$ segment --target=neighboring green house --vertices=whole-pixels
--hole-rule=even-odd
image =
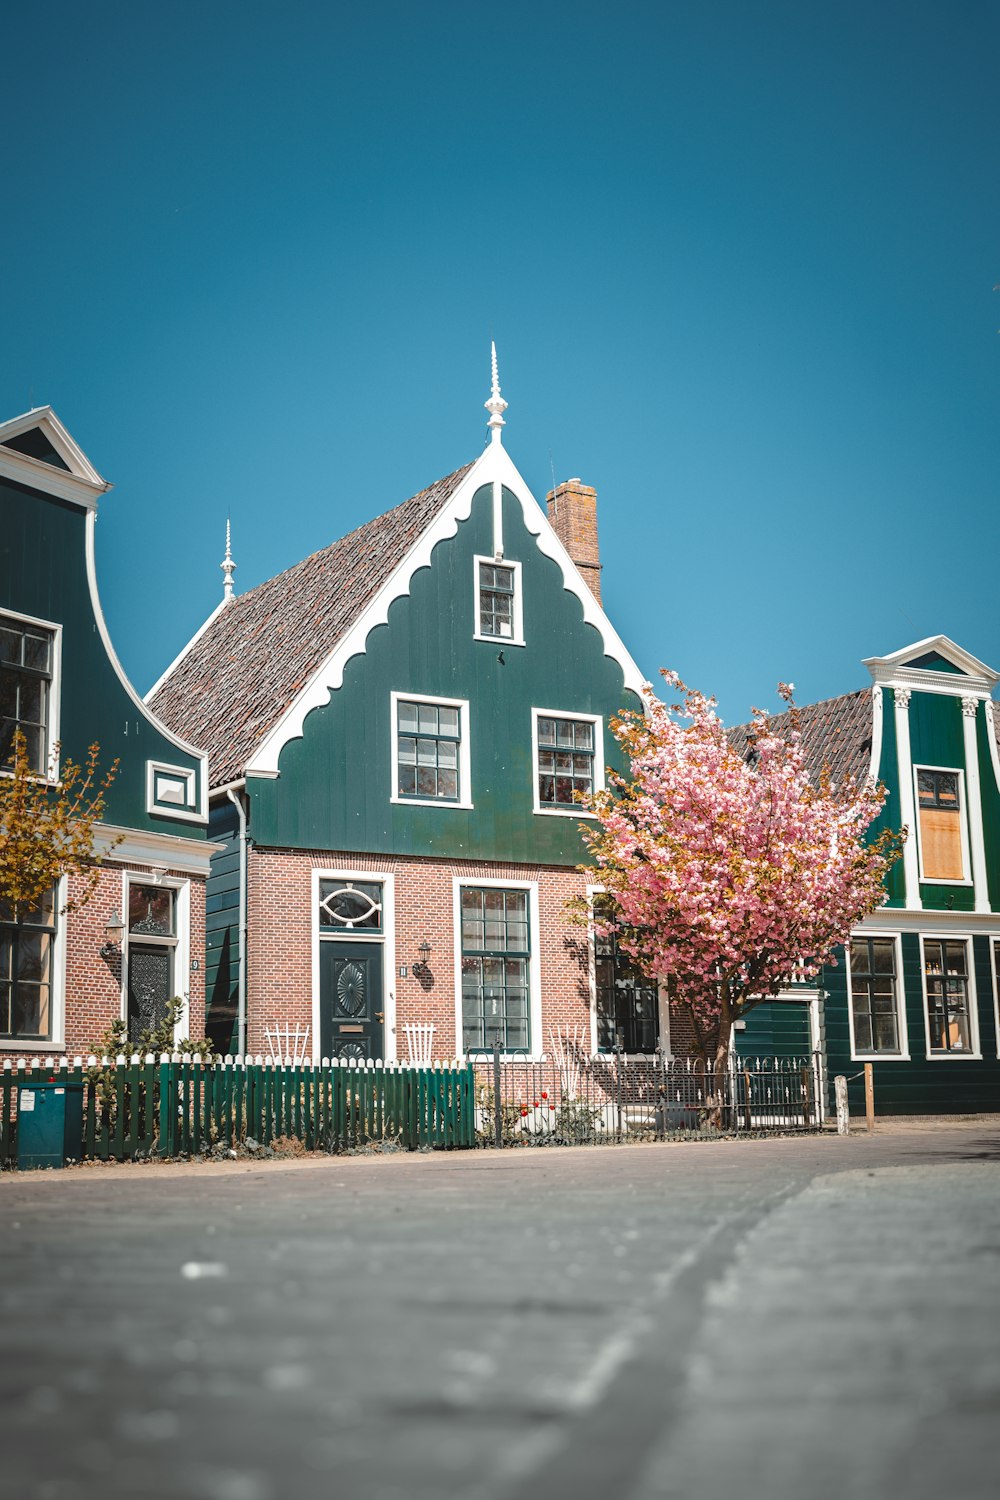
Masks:
[[[277,577],[222,603],[148,696],[157,714],[209,754],[212,769],[211,836],[225,845],[213,863],[208,902],[209,1031],[224,1050],[264,1052],[279,1029],[313,1055],[399,1058],[464,1054],[500,1043],[511,1054],[539,1056],[558,1029],[578,1034],[589,1051],[623,1031],[626,1043],[668,1041],[666,1017],[610,954],[595,956],[564,910],[568,897],[585,894],[577,791],[599,786],[616,752],[608,721],[623,708],[638,706],[642,677],[600,605],[595,491],[571,479],[539,506],[501,443],[504,403],[494,372],[489,441],[482,456]]]
[[[903,857],[888,874],[886,904],[859,928],[835,967],[826,968],[811,987],[792,987],[787,995],[752,1012],[735,1038],[739,1052],[788,1055],[819,1048],[829,1076],[847,1075],[853,1106],[863,1108],[862,1064],[873,1063],[877,1110],[882,1113],[938,1113],[1000,1109],[1000,1018],[998,1014],[998,974],[1000,970],[1000,759],[993,693],[1000,675],[942,635],[866,661],[873,680],[871,688],[800,709],[800,727],[812,774],[828,764],[835,779],[873,777],[886,785],[887,800],[878,825],[908,828]]]
[[[85,762],[90,744],[98,743],[102,770],[119,761],[97,840],[99,852],[120,840],[103,866],[96,895],[83,909],[65,914],[65,902],[76,894],[73,881],[63,879],[35,911],[14,913],[0,901],[0,1048],[5,1053],[87,1053],[115,1017],[127,1019],[134,1034],[162,1014],[167,1000],[178,993],[188,1001],[180,1030],[198,1034],[203,1018],[204,887],[209,861],[207,841],[207,774],[204,756],[156,720],[128,683],[112,648],[98,598],[94,558],[94,530],[99,499],[109,488],[48,406],[0,424],[0,766],[8,763],[17,729],[24,734],[34,770],[56,784],[61,762]],[[108,925],[122,932],[109,943]]]

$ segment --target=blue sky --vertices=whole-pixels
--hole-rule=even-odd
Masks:
[[[225,516],[232,515],[238,589],[249,588],[475,456],[484,444],[490,336],[499,344],[510,454],[540,499],[555,475],[598,486],[606,607],[644,671],[671,665],[739,720],[786,678],[804,703],[863,685],[860,659],[942,631],[1000,669],[1000,613],[997,608],[1000,202],[998,198],[1000,7],[995,3],[701,3],[370,4],[189,0],[159,6],[61,1],[5,17],[5,79],[0,114],[5,149],[0,418],[48,402],[113,485],[98,519],[98,569],[105,612],[125,668],[144,691],[219,600]]]

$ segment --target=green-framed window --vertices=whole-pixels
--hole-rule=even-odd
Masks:
[[[399,797],[450,802],[462,801],[461,770],[461,711],[459,706],[401,698],[397,702],[397,793]]]
[[[860,1054],[898,1055],[901,1051],[899,1016],[899,977],[897,972],[896,943],[892,937],[852,937],[850,945],[850,982],[855,1051]]]
[[[12,754],[16,732],[20,731],[25,739],[30,768],[44,774],[48,768],[49,734],[55,647],[55,632],[7,615],[0,614],[0,766],[6,766]]]
[[[529,891],[520,889],[468,886],[461,889],[461,944],[463,1044],[466,1051],[491,1049],[497,1036],[504,1052],[527,1052],[531,1049],[530,1008],[531,929]]]
[[[8,1040],[43,1041],[52,1037],[54,951],[57,926],[56,892],[53,887],[35,907],[19,911],[16,921],[11,905],[0,902],[0,1036]]]

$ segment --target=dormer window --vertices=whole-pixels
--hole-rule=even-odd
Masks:
[[[958,770],[924,767],[918,767],[915,772],[918,810],[921,877],[931,881],[960,882],[967,879],[966,848],[962,802],[961,774]]]

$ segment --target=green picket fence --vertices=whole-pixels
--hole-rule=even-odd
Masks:
[[[122,1161],[155,1155],[162,1157],[196,1156],[214,1147],[235,1148],[251,1140],[261,1147],[292,1137],[308,1150],[333,1151],[387,1141],[407,1149],[475,1147],[475,1082],[473,1069],[456,1064],[418,1067],[370,1062],[361,1065],[340,1061],[271,1063],[258,1058],[203,1060],[162,1054],[159,1060],[148,1054],[143,1058],[5,1061],[0,1078],[0,1167],[17,1167],[16,1117],[18,1089],[47,1081],[82,1081],[85,1087],[81,1157]]]

